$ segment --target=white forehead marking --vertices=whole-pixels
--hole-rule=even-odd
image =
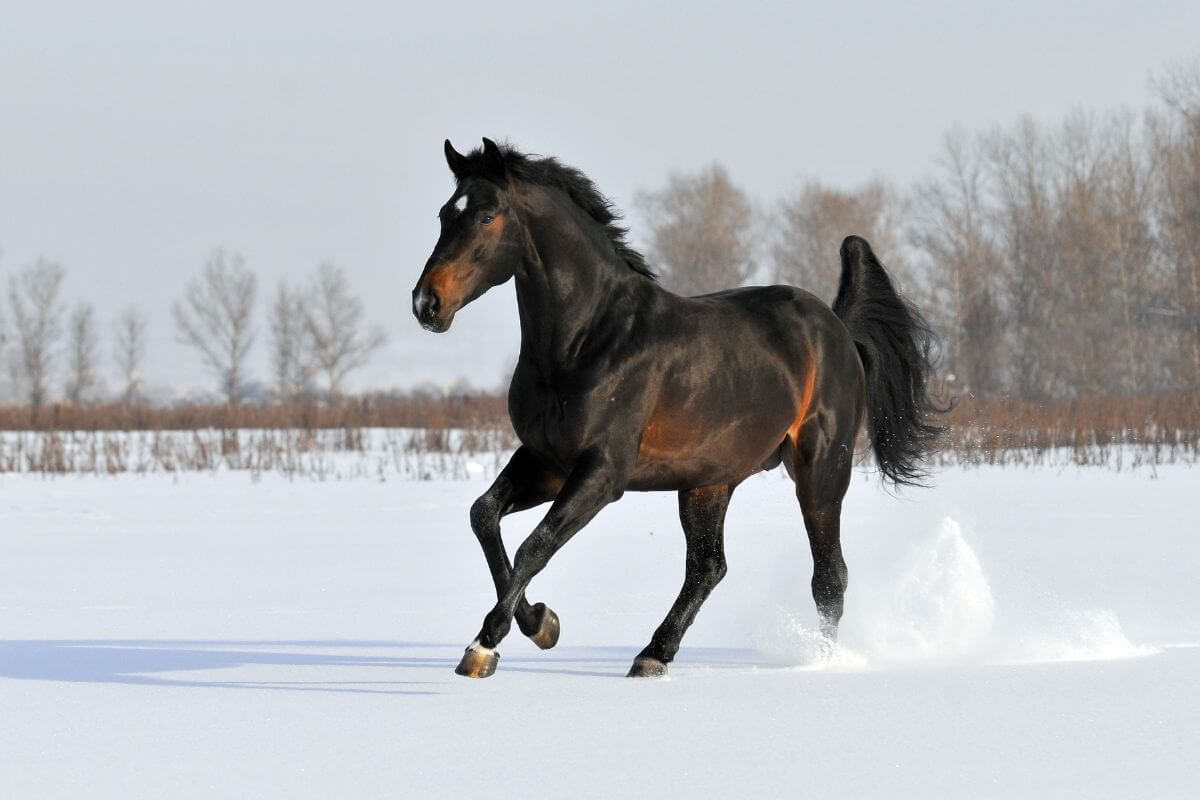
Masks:
[[[468,195],[462,194],[455,202],[455,209],[460,213],[464,211],[469,201]]]

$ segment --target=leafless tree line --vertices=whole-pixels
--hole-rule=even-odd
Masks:
[[[352,294],[344,271],[330,263],[322,263],[304,288],[292,288],[281,282],[270,310],[271,356],[277,393],[284,399],[294,401],[314,394],[313,385],[316,375],[323,375],[328,396],[335,398],[341,395],[344,378],[351,372],[365,365],[372,354],[386,343],[386,335],[379,326],[362,327],[363,309],[361,301]]]
[[[692,174],[673,174],[663,188],[638,195],[651,257],[669,287],[691,295],[761,280],[792,283],[831,300],[839,271],[837,245],[850,232],[869,238],[903,289],[926,310],[943,336],[943,376],[960,392],[1015,395],[1033,401],[1200,390],[1200,64],[1165,71],[1156,83],[1159,102],[1144,113],[1074,114],[1054,127],[1028,120],[978,133],[954,132],[945,137],[934,175],[904,191],[882,179],[844,190],[811,179],[764,211],[716,164]],[[324,263],[300,285],[280,284],[268,308],[269,350],[274,395],[286,401],[341,396],[345,379],[386,342],[380,328],[364,326],[362,305],[339,268]],[[68,317],[60,296],[65,272],[57,263],[39,261],[8,280],[8,319],[0,312],[0,349],[13,382],[35,408],[48,400],[66,335],[64,396],[77,404],[100,392],[96,314],[82,303]],[[257,279],[237,254],[216,251],[171,309],[178,339],[198,352],[231,405],[243,400],[248,384],[247,359],[256,338]],[[132,306],[112,325],[113,357],[125,403],[133,403],[141,392],[147,318]]]
[[[365,365],[372,354],[387,342],[382,328],[364,325],[362,301],[352,293],[343,269],[323,262],[304,286],[292,287],[281,281],[268,313],[269,349],[274,389],[278,398],[289,402],[323,395],[333,401],[341,397],[344,379],[350,372]],[[184,298],[171,308],[181,341],[195,348],[218,379],[228,404],[241,401],[246,371],[245,362],[256,334],[252,320],[258,281],[239,255],[217,251],[188,286]],[[318,389],[318,376],[324,377],[324,391]]]
[[[925,308],[943,337],[943,374],[959,392],[1014,395],[1035,401],[1095,396],[1200,390],[1200,64],[1168,70],[1156,83],[1160,103],[1143,113],[1074,114],[1054,127],[1029,120],[979,133],[954,132],[945,138],[934,175],[904,192],[880,179],[847,191],[808,181],[764,213],[715,165],[695,174],[672,176],[665,188],[640,195],[638,205],[648,225],[650,254],[670,287],[689,294],[737,286],[752,278],[800,285],[829,301],[837,288],[839,242],[850,232],[869,238],[905,292]]]
[[[0,356],[5,360],[11,384],[33,409],[40,408],[54,396],[53,377],[61,368],[66,372],[61,396],[76,406],[95,402],[105,393],[100,373],[100,340],[95,310],[90,303],[79,303],[68,316],[61,294],[66,271],[56,263],[40,259],[8,280],[8,318],[0,305]],[[362,303],[351,291],[344,270],[327,263],[320,266],[305,285],[293,289],[282,283],[269,311],[270,353],[277,398],[287,401],[340,398],[346,375],[363,365],[387,340],[381,328],[364,325]],[[255,340],[254,311],[258,281],[239,254],[218,250],[208,259],[171,308],[178,340],[194,349],[219,382],[221,394],[230,405],[244,400],[248,382],[247,359]],[[119,379],[121,402],[128,407],[143,401],[143,367],[146,356],[148,317],[131,305],[113,321],[111,331],[112,364]]]

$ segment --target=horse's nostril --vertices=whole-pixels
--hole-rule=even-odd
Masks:
[[[413,305],[414,314],[421,320],[437,313],[440,308],[440,299],[436,291],[427,288],[414,292]]]

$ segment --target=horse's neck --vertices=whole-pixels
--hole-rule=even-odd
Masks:
[[[526,215],[526,254],[515,279],[522,332],[522,357],[534,359],[549,369],[568,367],[586,353],[588,338],[600,331],[611,333],[616,328],[627,328],[634,324],[640,301],[653,291],[655,284],[628,268],[594,232],[581,230],[582,222],[569,213],[559,210]]]

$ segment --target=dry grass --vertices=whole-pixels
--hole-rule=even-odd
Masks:
[[[79,406],[68,404],[55,404],[36,409],[26,406],[0,406],[0,431],[141,431],[215,429],[297,429],[308,430],[362,428],[453,428],[486,430],[509,427],[505,396],[493,392],[443,397],[425,394],[361,397],[333,405],[314,402],[257,406],[251,405],[180,405],[168,407],[112,404]]]
[[[19,406],[0,409],[0,473],[73,474],[171,473],[237,470],[319,480],[356,478],[389,479],[465,478],[474,473],[495,474],[518,444],[508,422],[504,398],[492,393],[446,398],[426,396],[363,398],[337,406],[306,404],[257,407],[189,406],[170,408],[107,406],[51,406],[36,412]],[[1102,466],[1120,468],[1171,463],[1196,463],[1200,448],[1200,398],[1183,394],[1142,397],[1093,398],[1053,404],[1034,404],[1013,399],[960,397],[945,421],[949,428],[944,448],[934,457],[937,464],[1058,465]]]
[[[402,397],[364,397],[336,405],[309,403],[263,406],[192,405],[169,407],[107,405],[93,406],[55,405],[36,410],[26,407],[0,407],[0,473],[76,474],[167,473],[235,470],[320,480],[357,478],[402,479],[465,478],[473,472],[495,474],[516,445],[508,420],[504,396],[484,393],[449,397],[416,394]]]
[[[1099,397],[1041,404],[1007,398],[959,397],[945,422],[949,428],[945,449],[937,456],[941,463],[1035,465],[1049,463],[1070,463],[1081,465],[1131,466],[1180,462],[1195,463],[1200,452],[1200,397],[1182,393],[1139,397]]]

